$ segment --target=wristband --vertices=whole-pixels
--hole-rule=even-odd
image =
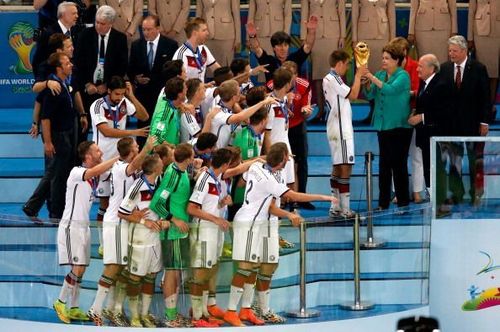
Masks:
[[[34,121],[33,120],[32,125],[34,125],[38,126],[38,123]]]
[[[251,36],[250,34],[249,37],[251,39],[256,38],[256,35]]]
[[[166,217],[164,218],[168,221],[172,221],[171,220],[173,216],[171,213],[168,213]]]
[[[82,117],[86,117],[87,115],[87,113],[80,113],[79,116]]]
[[[145,225],[145,219],[141,219],[140,222],[141,225]]]

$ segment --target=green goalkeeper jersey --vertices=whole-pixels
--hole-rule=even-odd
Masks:
[[[151,121],[150,130],[150,136],[156,136],[158,145],[159,144],[166,142],[176,145],[180,143],[180,119],[179,110],[173,105],[171,101],[167,99],[164,96],[159,98]]]
[[[171,163],[166,169],[162,180],[151,201],[150,208],[153,212],[157,213],[161,219],[169,219],[172,217],[188,222],[189,218],[187,212],[187,206],[191,193],[190,180],[187,171],[181,171],[175,163]],[[188,233],[182,233],[172,222],[167,232],[167,238],[170,240],[188,237]]]
[[[241,150],[242,160],[246,160],[254,158],[259,156],[261,151],[262,143],[261,137],[255,133],[252,127],[248,126],[243,126],[233,132],[232,137],[232,141],[231,145],[239,147]],[[233,199],[234,203],[243,203],[245,188],[243,187],[237,187],[234,191],[234,195]]]

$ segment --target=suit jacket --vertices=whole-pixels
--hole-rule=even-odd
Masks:
[[[468,23],[468,40],[474,40],[474,36],[481,36],[500,37],[500,4],[498,1],[490,0],[469,0]]]
[[[50,36],[56,33],[63,33],[61,28],[57,20],[56,23],[49,26],[44,30],[42,32],[36,44],[36,50],[34,54],[32,65],[33,64],[34,74],[36,78],[38,74],[38,67],[43,61],[47,60],[51,53],[48,46],[48,43]],[[77,26],[73,26],[70,31],[72,40],[74,45],[76,45],[79,33],[82,30]]]
[[[173,30],[179,33],[183,31],[186,22],[189,14],[190,0],[148,0],[148,10],[149,14],[158,16],[160,20],[160,24],[162,32],[167,32]]]
[[[150,83],[143,85],[137,85],[136,94],[139,100],[144,103],[148,111],[152,111],[146,106],[152,103],[154,105],[161,89],[164,86],[165,82],[162,75],[162,69],[165,62],[170,61],[178,47],[177,42],[164,36],[160,35],[153,64],[153,69],[149,69],[148,59],[147,55],[148,51],[147,41],[143,38],[138,39],[132,43],[130,55],[130,59],[128,71],[128,75],[131,81],[134,81],[136,75],[141,74],[150,78]]]
[[[452,115],[450,112],[450,105],[451,89],[441,77],[438,72],[423,90],[423,82],[420,82],[420,88],[419,88],[416,100],[416,109],[415,114],[424,114],[424,122],[416,126],[416,145],[424,149],[427,149],[429,144],[429,138],[433,136],[444,136],[450,133],[446,130],[450,128],[447,123]]]
[[[240,11],[240,4],[238,0],[215,0],[215,3],[210,0],[197,0],[196,5],[196,17],[201,17],[206,20],[209,32],[209,39],[224,40],[235,40],[235,43],[241,44],[241,34]]]
[[[305,40],[307,34],[306,21],[311,16],[316,16],[318,19],[318,24],[316,32],[316,39],[325,38],[346,38],[346,27],[345,0],[326,0],[322,3],[314,0],[301,0],[301,39]]]
[[[395,11],[395,4],[394,0],[379,0],[376,2],[371,2],[368,0],[352,0],[352,40],[357,41],[368,39],[387,39],[387,41],[395,37],[395,22],[396,18]]]
[[[97,63],[99,47],[98,42],[98,36],[94,27],[90,27],[83,30],[79,37],[74,58],[79,71],[78,79],[81,89],[88,83],[93,83],[93,76]],[[112,76],[116,75],[124,77],[126,73],[128,61],[128,52],[126,35],[112,28],[110,32],[106,50],[104,66],[104,82],[108,83]]]
[[[132,36],[138,33],[138,27],[142,20],[143,16],[143,0],[122,0],[121,2],[118,0],[99,0],[99,6],[108,5],[115,9],[117,13],[116,19],[113,24],[113,28],[121,32],[125,33],[129,32]]]
[[[444,30],[450,31],[450,34],[457,34],[457,11],[456,0],[411,0],[409,27],[408,34],[415,34],[415,31],[421,31]]]
[[[280,31],[284,31],[290,34],[292,15],[292,0],[250,0],[249,5],[248,22],[254,22],[255,26],[257,29],[259,38],[269,37],[275,32]]]
[[[461,136],[479,136],[479,123],[489,123],[491,114],[489,79],[485,66],[478,61],[468,58],[466,62],[462,80],[461,87],[457,88],[455,84],[454,69],[455,64],[449,61],[441,65],[441,76],[452,92],[450,95],[451,100],[452,114],[451,118],[449,119],[451,126],[450,130],[452,135]]]

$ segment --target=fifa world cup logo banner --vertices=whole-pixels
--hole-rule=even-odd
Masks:
[[[14,73],[19,74],[29,74],[33,72],[32,64],[30,59],[32,50],[35,44],[34,38],[34,30],[31,24],[26,22],[21,21],[14,24],[9,28],[8,33],[8,41],[10,46],[16,53],[18,57],[17,63],[10,68]]]

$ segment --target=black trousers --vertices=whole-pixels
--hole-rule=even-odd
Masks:
[[[409,179],[407,163],[413,128],[396,128],[390,130],[380,131],[377,133],[378,137],[380,158],[379,165],[379,207],[385,209],[389,207],[391,196],[391,190],[392,178],[394,181],[394,185],[399,208],[400,207],[409,205]]]
[[[53,131],[51,134],[54,147],[56,152],[53,158],[50,158],[46,164],[45,172],[37,187],[32,195],[25,205],[27,209],[36,213],[40,210],[46,200],[50,201],[49,214],[49,218],[61,218],[65,207],[66,183],[70,172],[74,165],[76,150],[75,141],[76,143],[76,133],[74,128],[70,130],[61,132]]]
[[[307,159],[308,153],[307,126],[304,120],[301,124],[289,129],[288,133],[289,141],[291,146],[292,152],[295,156],[295,165],[297,165],[297,171],[298,191],[303,193],[307,192],[306,191],[308,172],[308,164]]]

